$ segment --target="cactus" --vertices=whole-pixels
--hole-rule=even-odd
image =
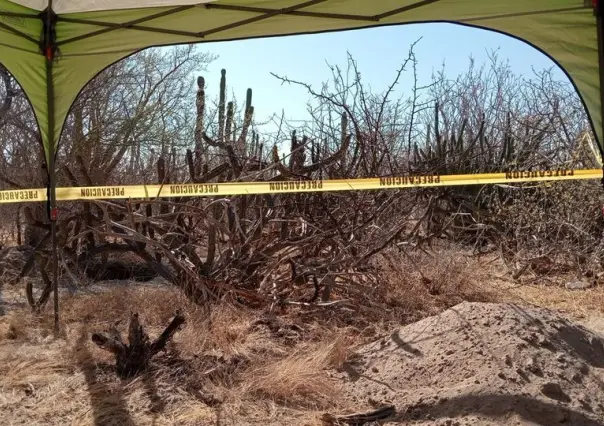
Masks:
[[[344,139],[346,136],[348,128],[348,116],[346,112],[344,111],[341,116],[341,133],[340,146],[344,145]],[[344,153],[341,160],[341,168],[343,171],[346,170],[346,154]],[[314,160],[313,160],[313,162],[319,162]]]
[[[221,72],[220,85],[219,95],[218,116],[218,143],[224,143],[225,114],[226,85],[226,70],[222,68]]]
[[[303,147],[298,145],[297,138],[294,131],[292,133],[291,148],[300,148],[295,156],[292,154],[289,167],[284,167],[285,159],[282,160],[279,156],[278,150],[276,145],[273,146],[272,153],[272,162],[280,173],[285,177],[294,177],[298,178],[303,177],[311,178],[311,174],[318,171],[320,174],[324,168],[343,158],[350,145],[351,135],[347,134],[341,136],[342,143],[336,152],[326,159],[318,161],[313,160],[313,164],[305,166],[305,155],[303,151]],[[316,159],[320,159],[317,154],[320,148],[316,147],[314,148]],[[307,144],[308,140],[304,136],[302,144]],[[344,114],[341,120],[346,120]]]
[[[218,132],[216,139],[211,138],[200,129],[201,139],[210,146],[214,147],[226,152],[232,171],[231,178],[235,178],[240,175],[243,167],[239,158],[247,158],[247,136],[252,122],[254,109],[252,105],[252,90],[248,89],[246,95],[246,110],[240,136],[236,138],[234,126],[235,106],[233,101],[226,102],[226,70],[222,68],[221,73],[218,112]],[[208,171],[207,167],[202,171],[199,165],[198,167],[193,169],[195,173],[191,176],[193,181],[198,181],[203,172],[204,176]],[[204,112],[200,105],[205,106],[205,101],[198,103],[198,121]],[[252,150],[254,145],[259,145],[258,137],[257,136],[255,142],[252,137]]]
[[[202,156],[204,151],[203,146],[203,136],[202,138],[204,124],[205,102],[205,79],[200,75],[197,79],[197,84],[198,88],[196,98],[196,112],[195,141],[195,159],[193,171],[195,175],[199,175],[201,171]]]
[[[232,143],[233,129],[233,119],[234,113],[233,108],[234,108],[232,100],[231,102],[228,102],[227,107],[226,121],[225,128],[225,143]]]
[[[311,143],[311,161],[314,163],[318,162],[319,157],[318,148],[317,144],[315,140],[312,140]]]
[[[439,104],[437,101],[435,104],[435,123],[436,151],[437,155],[439,155],[441,151],[441,137],[439,123]]]
[[[239,177],[245,165],[240,164],[239,156],[245,158],[247,150],[247,135],[253,119],[252,92],[249,88],[246,94],[246,110],[242,128],[238,138],[236,137],[235,112],[235,104],[232,100],[227,103],[226,88],[226,69],[221,70],[219,97],[217,137],[213,139],[204,132],[205,98],[205,81],[203,77],[198,77],[197,82],[198,88],[196,101],[197,109],[197,115],[195,131],[195,160],[191,151],[187,149],[186,158],[189,168],[190,177],[193,182],[206,182],[216,179],[222,181]],[[244,240],[246,230],[243,222],[237,218],[246,217],[247,205],[247,200],[241,198],[239,205],[239,211],[236,215],[233,204],[229,205],[226,212],[229,229],[233,234],[239,235],[240,242]],[[208,233],[208,251],[201,273],[209,274],[216,260],[218,239],[217,229],[211,226]],[[228,161],[211,168],[207,162],[202,162],[201,153],[208,151],[204,144],[210,147],[217,148],[227,154]],[[261,156],[262,146],[259,140],[259,136],[254,134],[251,143],[252,150],[257,149]],[[221,206],[217,204],[211,207],[211,214],[214,220],[219,220],[221,216]]]
[[[455,148],[459,151],[463,150],[463,135],[465,131],[466,125],[467,127],[468,120],[469,119],[465,118],[464,119],[461,126],[460,131],[457,142],[457,147]]]
[[[247,156],[247,143],[246,145],[247,135],[252,121],[254,110],[252,103],[252,89],[248,87],[246,94],[246,100],[243,125],[238,141],[239,148],[242,156]],[[252,144],[253,146],[253,139]]]
[[[513,161],[515,152],[514,141],[512,136],[511,127],[511,115],[509,111],[507,114],[505,131],[503,143],[500,160],[501,164],[510,165]]]
[[[292,173],[296,173],[304,167],[305,159],[305,147],[308,142],[308,138],[304,135],[302,141],[303,142],[299,143],[296,135],[295,129],[292,133],[290,151],[290,159],[289,168]]]
[[[460,172],[464,173],[481,170],[488,171],[495,169],[499,171],[502,165],[517,167],[526,163],[534,150],[538,148],[539,141],[535,139],[535,143],[521,145],[513,132],[511,111],[506,114],[505,126],[503,137],[495,144],[491,144],[486,133],[486,120],[484,112],[480,115],[478,132],[467,139],[466,137],[469,120],[466,116],[457,126],[449,124],[445,132],[441,127],[442,121],[440,104],[436,102],[434,110],[433,123],[428,123],[425,144],[414,142],[410,154],[410,168],[417,170],[428,170],[444,173]]]

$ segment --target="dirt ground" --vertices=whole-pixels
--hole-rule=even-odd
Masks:
[[[427,318],[394,331],[391,335],[362,348],[354,362],[348,363],[338,377],[346,383],[344,387],[347,398],[356,403],[362,403],[370,399],[381,405],[393,404],[398,410],[396,421],[405,424],[480,425],[516,424],[537,425],[571,424],[588,426],[604,424],[604,341],[601,336],[548,310],[514,304],[474,303],[464,302],[438,315]]]
[[[336,325],[323,317],[306,318],[310,312],[294,311],[280,317],[220,305],[210,316],[187,303],[178,292],[159,283],[118,285],[114,282],[97,286],[98,295],[87,292],[62,295],[62,336],[56,339],[52,334],[52,311],[36,316],[29,313],[20,288],[3,288],[0,327],[0,424],[13,425],[306,425],[336,424],[339,416],[369,412],[385,406],[395,407],[390,418],[365,425],[604,425],[604,285],[584,290],[568,290],[547,280],[513,281],[504,277],[499,267],[489,264],[459,276],[426,310],[417,311],[431,297],[414,287],[394,289],[390,297],[409,299],[391,305],[411,314],[400,318],[422,318],[418,321],[384,322],[359,321]],[[159,355],[148,373],[127,382],[115,377],[111,355],[91,344],[89,334],[125,318],[130,310],[138,311],[151,336],[157,335],[169,321],[176,307],[183,309],[188,321],[165,353]],[[459,283],[475,279],[480,286],[467,293]],[[440,268],[450,280],[454,267],[448,263]],[[477,302],[477,293],[489,293],[489,297]],[[128,325],[120,322],[121,331]]]

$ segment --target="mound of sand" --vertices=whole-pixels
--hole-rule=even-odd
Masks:
[[[374,405],[393,404],[397,411],[397,418],[387,424],[474,425],[604,425],[604,339],[595,333],[548,310],[510,304],[469,303],[464,302],[438,315],[401,328],[389,336],[364,347],[338,374],[344,384],[344,395],[362,411]]]

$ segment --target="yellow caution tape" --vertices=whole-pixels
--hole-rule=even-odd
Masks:
[[[602,169],[558,169],[539,171],[521,171],[498,173],[451,175],[413,175],[377,178],[321,180],[309,180],[266,182],[230,182],[226,183],[143,185],[86,187],[62,187],[56,189],[57,200],[62,201],[115,199],[136,199],[178,197],[206,197],[263,194],[348,191],[427,187],[439,187],[469,185],[506,184],[528,182],[538,182],[567,180],[602,179]],[[47,189],[21,189],[0,191],[0,203],[34,202],[47,200]]]

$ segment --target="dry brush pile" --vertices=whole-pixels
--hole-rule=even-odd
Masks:
[[[196,183],[211,191],[218,182],[271,181],[315,182],[326,179],[468,173],[496,171],[594,167],[593,156],[583,143],[587,120],[575,93],[545,72],[528,81],[519,79],[494,56],[489,66],[477,69],[472,61],[469,72],[451,81],[443,73],[421,88],[417,80],[409,99],[397,98],[395,88],[404,72],[417,72],[413,50],[384,93],[371,93],[362,83],[356,62],[349,57],[347,73],[334,66],[331,84],[318,91],[304,83],[281,79],[306,89],[318,104],[312,109],[314,128],[281,129],[289,134],[288,153],[256,131],[251,88],[243,104],[227,99],[226,71],[221,72],[217,108],[211,108],[204,77],[198,77],[194,113],[187,106],[191,98],[186,76],[212,59],[189,48],[178,48],[170,54],[146,51],[107,70],[87,87],[72,110],[60,144],[61,184],[76,186],[140,183]],[[121,201],[94,201],[62,204],[59,225],[61,271],[64,278],[79,284],[83,275],[93,279],[161,277],[181,289],[192,300],[200,304],[229,295],[236,303],[282,310],[288,305],[365,306],[376,294],[378,273],[372,260],[385,250],[424,250],[437,238],[482,250],[497,249],[515,270],[563,267],[594,273],[602,231],[600,187],[590,181],[549,185],[483,186],[328,193],[273,194],[225,197],[182,197]],[[27,104],[18,90],[6,92],[12,103],[3,123],[17,135],[2,141],[13,154],[3,157],[2,182],[19,187],[11,171],[23,182],[44,182],[43,169],[35,165],[42,155],[31,148],[38,133],[16,113]],[[30,304],[40,309],[48,299],[48,227],[43,206],[25,205],[11,212],[26,223],[22,244],[32,256],[13,281],[23,278],[36,263],[46,285],[37,297],[29,283]],[[127,254],[137,261],[126,270],[116,259]]]

